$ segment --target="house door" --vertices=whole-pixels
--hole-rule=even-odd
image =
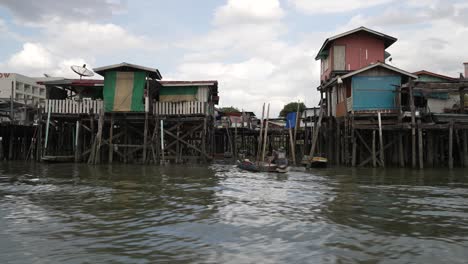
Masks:
[[[342,71],[346,70],[346,68],[345,63],[346,65],[345,58],[345,46],[342,46],[338,45],[333,47],[334,66],[334,70],[337,71]]]

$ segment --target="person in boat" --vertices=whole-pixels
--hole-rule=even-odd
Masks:
[[[278,148],[280,149],[274,151],[273,154],[273,158],[272,163],[277,165],[280,166],[286,166],[288,165],[288,161],[287,160],[285,151],[283,147]]]

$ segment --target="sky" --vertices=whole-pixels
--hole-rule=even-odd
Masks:
[[[276,116],[285,104],[294,101],[304,102],[308,107],[316,107],[320,96],[316,89],[319,84],[320,66],[315,57],[325,39],[348,30],[364,26],[398,38],[397,42],[387,50],[392,54],[392,65],[411,72],[425,70],[456,77],[463,71],[462,63],[468,61],[468,1],[408,0],[404,1],[388,0],[349,0],[345,1],[331,0],[152,0],[40,0],[0,0],[0,72],[15,72],[30,76],[41,76],[45,73],[58,77],[77,77],[70,69],[71,65],[87,64],[90,68],[125,62],[158,68],[166,80],[219,80],[220,106],[234,106],[245,111],[253,111],[260,115],[263,103],[271,103],[270,117]]]

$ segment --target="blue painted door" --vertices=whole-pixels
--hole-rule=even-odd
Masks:
[[[353,107],[354,111],[365,110],[396,109],[395,96],[396,86],[401,85],[401,76],[354,76],[352,79],[353,103]]]

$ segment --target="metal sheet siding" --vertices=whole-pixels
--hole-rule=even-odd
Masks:
[[[335,40],[334,45],[346,45],[346,70],[350,70],[352,71],[360,69],[378,61],[383,62],[385,61],[385,46],[384,41],[376,37],[364,32],[359,32],[354,34],[346,36],[342,38]]]
[[[401,76],[352,76],[353,110],[357,111],[364,110],[370,110],[393,109],[397,108],[395,100],[396,96],[395,92],[396,88],[395,85],[401,85]]]

